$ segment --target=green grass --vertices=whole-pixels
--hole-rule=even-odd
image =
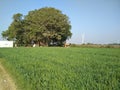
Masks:
[[[105,48],[54,48],[50,47],[52,48],[42,47],[44,48],[0,48],[0,58],[4,59],[2,62],[9,72],[14,78],[20,90],[120,90],[120,49],[110,48],[111,49]]]

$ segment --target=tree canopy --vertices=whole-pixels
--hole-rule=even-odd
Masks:
[[[59,10],[54,8],[49,7],[45,7],[37,10],[29,11],[28,15],[24,16],[24,18],[22,14],[18,13],[14,15],[13,16],[13,21],[9,27],[8,30],[4,31],[3,30],[2,36],[8,40],[13,40],[18,44],[22,44],[27,45],[33,43],[35,43],[39,45],[39,46],[42,45],[48,46],[51,45],[63,45],[63,44],[67,39],[71,38],[72,34],[70,30],[71,28],[70,22],[68,16],[64,14]]]

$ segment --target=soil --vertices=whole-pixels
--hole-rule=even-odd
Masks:
[[[17,90],[15,83],[8,73],[5,69],[1,63],[0,64],[0,90]]]

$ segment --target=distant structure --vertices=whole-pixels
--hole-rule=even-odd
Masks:
[[[0,41],[0,48],[5,47],[13,47],[13,41]]]
[[[36,44],[33,44],[33,47],[36,47]]]
[[[70,47],[71,44],[70,43],[66,43],[65,42],[64,47]]]
[[[84,42],[85,38],[84,40],[85,37],[85,34],[83,32],[82,36],[81,41],[82,44],[86,43]]]

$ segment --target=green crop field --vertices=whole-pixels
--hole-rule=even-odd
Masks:
[[[52,47],[41,47],[39,48],[0,48],[0,55],[1,61],[4,66],[10,74],[14,79],[17,85],[18,89],[19,90],[120,90],[120,49],[118,48],[72,48]]]

